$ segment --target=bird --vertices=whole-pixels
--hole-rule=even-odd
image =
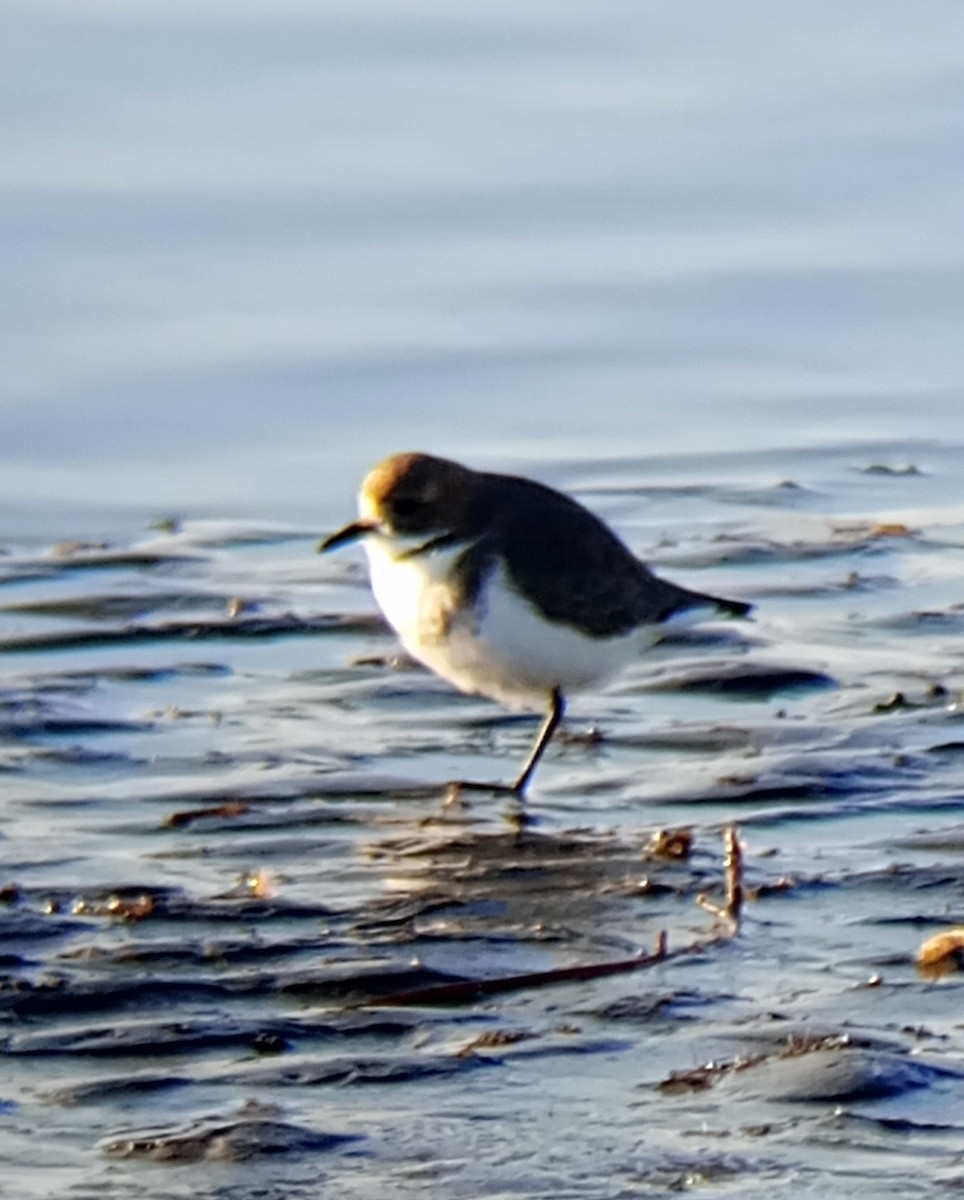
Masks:
[[[463,692],[480,694],[513,707],[544,711],[544,718],[528,758],[512,784],[458,781],[451,786],[507,793],[521,800],[563,716],[569,694],[598,686],[664,633],[669,622],[708,611],[742,617],[752,611],[750,604],[693,591],[655,575],[598,516],[567,494],[529,478],[477,470],[425,452],[394,453],[373,467],[364,478],[358,498],[358,519],[320,541],[320,553],[360,541],[367,555],[371,588],[381,611],[411,656]]]

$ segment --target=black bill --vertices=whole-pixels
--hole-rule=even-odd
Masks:
[[[341,529],[319,542],[317,549],[320,554],[358,540],[376,527],[373,521],[360,520]]]

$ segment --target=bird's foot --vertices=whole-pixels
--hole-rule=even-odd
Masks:
[[[448,782],[445,797],[455,799],[464,791],[471,791],[484,792],[499,795],[506,795],[521,798],[521,794],[515,785],[493,782],[460,780]]]
[[[507,821],[518,831],[535,824],[535,819],[528,811],[524,803],[523,791],[516,785],[493,782],[459,780],[452,781],[447,785],[443,801],[443,810],[451,808],[464,808],[466,803],[464,793],[468,791],[481,792],[509,797],[510,803],[505,814]]]

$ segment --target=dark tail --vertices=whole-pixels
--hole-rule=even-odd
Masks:
[[[734,601],[729,599],[714,597],[715,602],[719,608],[731,616],[740,618],[747,617],[754,611],[754,605],[748,602]]]
[[[746,617],[753,611],[754,605],[750,603],[696,593],[696,595],[700,603],[709,603],[714,605],[729,616],[741,618]]]
[[[678,588],[679,595],[670,615],[695,608],[708,607],[714,607],[729,616],[741,618],[749,616],[755,606],[750,603],[744,602]]]
[[[755,607],[749,603],[697,592],[653,574],[644,564],[640,564],[645,576],[647,600],[650,606],[649,613],[641,619],[645,622],[661,623],[689,610],[700,609],[716,609],[732,617],[747,617]]]

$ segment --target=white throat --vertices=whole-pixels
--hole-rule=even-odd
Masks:
[[[467,543],[463,542],[421,553],[415,553],[431,539],[430,534],[402,535],[373,532],[365,536],[364,545],[368,558],[371,584],[376,600],[389,623],[396,631],[409,651],[418,656],[426,615],[430,608],[443,601],[451,588],[451,574],[454,563],[465,551]]]

